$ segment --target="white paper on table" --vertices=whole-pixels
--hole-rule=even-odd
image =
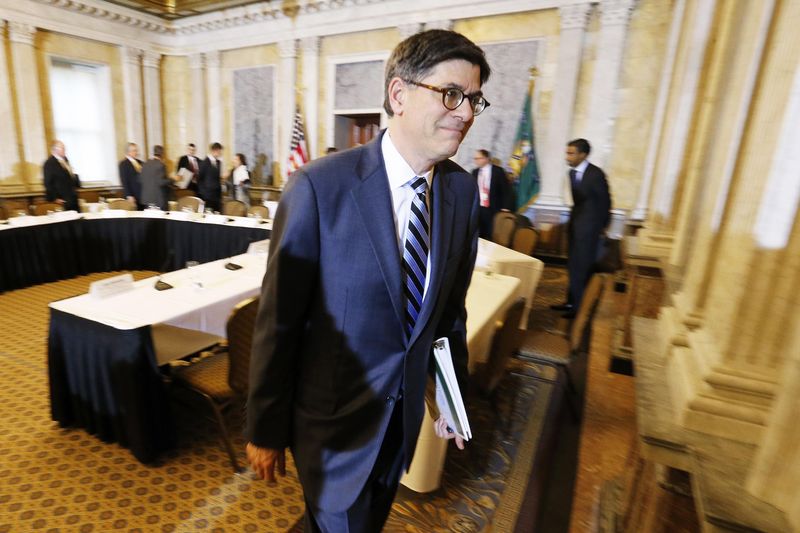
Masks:
[[[444,416],[449,426],[454,432],[465,440],[470,440],[472,435],[464,404],[457,381],[453,364],[449,341],[445,336],[434,342],[433,351],[436,364],[436,401],[440,414]]]

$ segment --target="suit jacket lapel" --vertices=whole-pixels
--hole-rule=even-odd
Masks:
[[[356,204],[377,260],[401,328],[405,332],[405,323],[403,283],[402,271],[391,199],[391,194],[381,152],[380,136],[364,148],[364,155],[358,165],[357,172],[362,181],[351,191],[351,195]]]
[[[444,273],[452,232],[455,196],[450,187],[449,176],[437,169],[433,179],[432,226],[432,249],[430,281],[424,302],[413,333],[409,341],[409,346],[415,341],[427,324],[436,304]]]

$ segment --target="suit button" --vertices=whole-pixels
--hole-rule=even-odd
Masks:
[[[395,401],[395,398],[392,396],[390,395],[386,397],[386,403],[390,405]]]

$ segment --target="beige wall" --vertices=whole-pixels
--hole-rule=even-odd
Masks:
[[[162,110],[164,133],[164,144],[168,169],[172,170],[176,168],[179,157],[184,154],[186,145],[190,142],[195,142],[189,130],[190,90],[191,77],[188,60],[185,56],[164,56],[161,65]]]

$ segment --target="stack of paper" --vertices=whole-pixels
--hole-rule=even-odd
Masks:
[[[436,365],[436,401],[440,414],[445,417],[450,429],[465,440],[470,440],[472,436],[463,400],[455,374],[448,338],[444,337],[434,342],[434,354]]]

